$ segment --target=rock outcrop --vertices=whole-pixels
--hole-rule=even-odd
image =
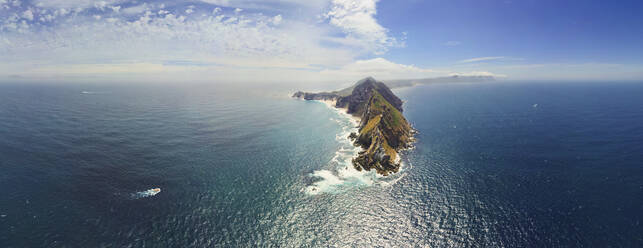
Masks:
[[[323,92],[324,93],[308,93],[300,91],[297,91],[293,96],[293,97],[308,100],[321,100],[325,101],[329,100],[333,101],[337,100],[340,96],[336,94]]]
[[[364,149],[353,161],[354,167],[359,170],[368,170],[375,169],[380,175],[387,175],[398,171],[400,166],[399,151],[410,147],[413,140],[412,136],[414,131],[402,114],[402,101],[383,83],[370,77],[361,80],[352,87],[339,91],[320,93],[313,93],[297,92],[292,96],[309,100],[316,100],[335,101],[338,108],[346,108],[348,113],[361,118],[359,126],[359,133],[353,133],[348,137],[354,140],[354,144]]]

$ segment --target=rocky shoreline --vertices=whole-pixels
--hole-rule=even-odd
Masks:
[[[400,163],[399,152],[412,146],[414,130],[402,114],[402,101],[383,83],[377,81],[371,77],[358,81],[354,86],[339,91],[316,93],[296,92],[292,97],[308,100],[331,101],[335,102],[334,107],[347,109],[347,113],[360,118],[358,133],[350,133],[348,138],[352,140],[354,145],[364,148],[352,161],[355,169],[369,171],[373,168],[377,173],[385,176],[399,171]]]

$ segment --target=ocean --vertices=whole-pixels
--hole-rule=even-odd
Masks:
[[[404,102],[404,114],[418,132],[415,148],[404,152],[401,172],[388,177],[353,170],[349,160],[359,151],[345,137],[356,128],[351,117],[321,102],[296,100],[287,95],[297,90],[313,90],[314,86],[254,84],[235,86],[228,84],[42,84],[0,83],[0,247],[467,247],[643,247],[643,99],[643,83],[601,82],[497,82],[481,83],[434,84],[393,90]]]

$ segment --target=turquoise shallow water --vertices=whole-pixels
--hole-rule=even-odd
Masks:
[[[416,149],[404,153],[404,171],[390,178],[354,172],[347,164],[355,150],[343,138],[354,126],[347,117],[319,102],[309,102],[290,99],[287,94],[302,86],[140,85],[50,85],[0,84],[0,243],[4,247],[46,246],[50,247],[271,246],[293,247],[310,246],[554,246],[640,246],[643,215],[643,83],[492,83],[480,84],[433,85],[395,90],[405,102],[405,114],[419,131]],[[145,198],[136,193],[159,187],[162,192]]]

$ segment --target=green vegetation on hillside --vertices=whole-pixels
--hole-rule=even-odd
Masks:
[[[390,116],[391,123],[386,123],[393,127],[397,127],[406,122],[401,113],[388,102],[384,99],[382,95],[375,90],[373,90],[373,96],[371,100],[370,106],[370,111],[373,113],[377,113],[381,114],[386,113],[388,117]],[[390,118],[385,118],[385,121],[389,121]]]
[[[351,133],[349,138],[354,139],[354,144],[364,149],[353,160],[354,167],[359,170],[376,170],[378,174],[385,175],[397,172],[400,166],[397,152],[411,146],[413,130],[402,114],[402,101],[384,83],[376,81],[372,76],[361,80],[351,87],[339,91],[316,93],[297,92],[293,96],[299,98],[303,98],[307,100],[336,100],[336,107],[347,108],[347,112],[362,119],[358,133]]]
[[[411,140],[411,127],[403,116],[401,112],[397,109],[388,101],[383,96],[375,87],[370,92],[371,97],[368,101],[364,102],[364,112],[362,116],[362,125],[356,138],[355,144],[362,146],[365,150],[356,158],[353,161],[357,169],[363,169],[367,170],[374,169],[380,174],[385,175],[398,171],[400,163],[396,162],[398,156],[397,152],[402,149],[408,147]]]
[[[381,119],[381,115],[379,115],[374,118],[371,118],[367,123],[360,131],[360,135],[367,133],[368,133],[374,129],[379,123]]]

